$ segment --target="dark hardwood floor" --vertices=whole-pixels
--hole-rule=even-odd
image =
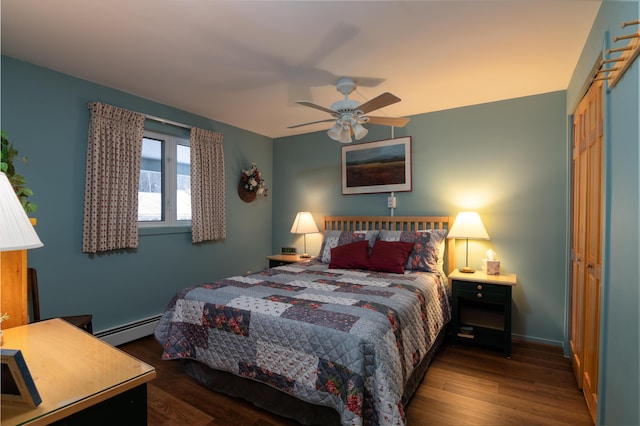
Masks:
[[[464,345],[452,346],[446,343],[439,351],[407,409],[407,425],[593,425],[585,401],[574,380],[569,360],[563,357],[560,348],[515,341],[511,359],[505,359],[499,351]],[[208,391],[185,375],[179,361],[160,361],[162,346],[150,336],[121,346],[121,349],[157,368],[157,377],[148,384],[148,425],[153,426],[176,425],[202,426],[223,425],[293,425],[297,423],[271,414],[245,401]]]

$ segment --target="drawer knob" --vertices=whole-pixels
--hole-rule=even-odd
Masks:
[[[483,296],[483,294],[481,293],[477,293],[477,297],[480,298],[484,297]]]
[[[477,290],[482,290],[483,288],[484,287],[480,284],[477,285]]]

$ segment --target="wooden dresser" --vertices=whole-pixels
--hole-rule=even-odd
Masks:
[[[53,319],[4,330],[2,349],[17,349],[21,351],[42,401],[35,409],[25,404],[3,401],[1,408],[1,426],[62,424],[67,425],[111,425],[122,424],[147,426],[147,394],[146,383],[156,377],[155,368],[98,339],[61,319]]]

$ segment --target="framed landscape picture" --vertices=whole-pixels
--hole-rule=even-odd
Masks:
[[[399,138],[352,145],[342,146],[342,195],[355,194],[412,191],[411,148],[411,136]]]

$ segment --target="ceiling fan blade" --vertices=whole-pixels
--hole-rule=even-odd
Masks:
[[[313,108],[332,114],[340,114],[336,111],[332,110],[332,109],[321,106],[308,101],[296,101],[295,103]]]
[[[371,111],[382,108],[395,103],[396,103],[402,100],[394,95],[388,92],[386,92],[360,105],[357,109],[361,111],[365,114]]]
[[[377,116],[367,116],[369,119],[368,123],[371,124],[384,125],[396,127],[404,127],[411,119],[407,118],[383,117]]]
[[[336,120],[333,118],[329,118],[331,119],[327,119],[316,121],[310,122],[294,125],[286,127],[290,129],[291,129],[314,124],[326,122],[333,122]]]

